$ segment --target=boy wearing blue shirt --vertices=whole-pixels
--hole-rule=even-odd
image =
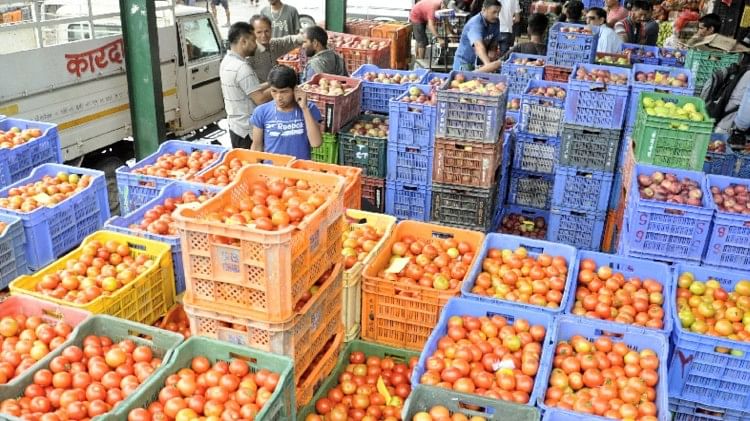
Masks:
[[[459,45],[456,51],[453,66],[453,70],[474,70],[475,65],[478,57],[481,61],[480,66],[490,64],[492,61],[487,52],[496,46],[500,38],[499,21],[499,14],[501,7],[499,0],[484,0],[481,12],[470,19],[465,25],[461,35]]]
[[[319,124],[322,116],[316,105],[307,101],[307,92],[297,89],[297,76],[294,70],[287,66],[277,65],[269,72],[268,81],[273,101],[264,104],[256,108],[251,118],[251,122],[253,126],[253,137],[252,150],[295,156],[298,159],[310,160],[311,155],[311,147],[319,147],[322,143],[322,139]]]

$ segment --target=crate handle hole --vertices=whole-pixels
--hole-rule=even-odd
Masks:
[[[432,231],[432,237],[443,239],[453,238],[454,237],[454,233],[436,231]]]
[[[459,400],[456,405],[461,409],[490,415],[494,413],[493,409],[491,407],[487,407],[479,405],[470,404]]]
[[[665,211],[663,211],[667,214],[674,215],[684,215],[684,211],[677,209],[665,209]]]
[[[544,253],[544,249],[545,248],[521,243],[517,246],[520,247],[524,247],[528,252],[540,254]]]
[[[258,362],[257,358],[249,356],[238,354],[234,352],[230,352],[229,355],[230,358],[235,359],[241,360],[247,363],[252,366],[257,365]]]
[[[624,334],[605,331],[601,329],[596,329],[595,331],[595,335],[598,336],[605,336],[614,339],[618,340],[622,340],[624,338]]]
[[[56,310],[48,309],[42,309],[42,311],[43,315],[51,318],[58,319],[63,319],[64,315],[60,312]]]
[[[698,405],[696,405],[696,412],[697,414],[701,414],[712,417],[723,417],[725,413],[725,411],[723,411],[719,408],[708,408]]]
[[[148,341],[146,342],[152,343],[153,339],[152,336],[142,332],[131,329],[128,329],[128,336],[136,338],[143,341]]]
[[[485,315],[489,318],[491,318],[494,316],[500,316],[506,319],[508,321],[507,322],[511,323],[515,321],[515,317],[513,315],[505,314],[500,313],[491,311],[487,311]]]

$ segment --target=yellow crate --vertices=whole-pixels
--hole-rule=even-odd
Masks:
[[[93,314],[106,314],[125,319],[150,325],[157,321],[175,303],[175,292],[171,248],[168,244],[114,232],[101,230],[93,233],[84,239],[81,246],[32,275],[26,275],[16,278],[9,286],[11,295],[26,295],[65,306],[87,311]],[[110,240],[124,242],[129,245],[134,256],[145,254],[155,260],[156,264],[136,277],[133,281],[108,296],[102,296],[86,304],[78,304],[44,295],[36,291],[36,286],[45,275],[55,273],[65,268],[65,262],[70,259],[77,259],[81,254],[85,244],[96,239],[103,243]]]
[[[347,342],[358,337],[361,317],[362,272],[364,268],[381,249],[391,234],[397,222],[396,218],[388,215],[363,211],[355,209],[346,209],[345,216],[347,225],[343,235],[344,238],[353,224],[360,224],[369,225],[375,228],[382,228],[385,233],[363,261],[355,263],[352,267],[344,271],[343,280],[343,300],[342,315]]]

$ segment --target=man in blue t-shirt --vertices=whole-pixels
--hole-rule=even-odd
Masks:
[[[481,61],[480,66],[489,64],[492,60],[488,52],[496,48],[500,36],[499,27],[499,14],[501,7],[499,0],[484,0],[481,12],[470,19],[465,25],[461,35],[459,45],[456,51],[453,66],[453,70],[474,70],[478,57]]]
[[[269,72],[268,81],[273,101],[264,104],[256,108],[251,118],[251,122],[253,126],[253,137],[252,150],[262,151],[271,153],[291,155],[299,159],[309,160],[311,156],[311,147],[320,147],[322,140],[319,124],[322,116],[316,105],[307,101],[307,92],[297,89],[297,76],[294,70],[287,66],[277,65]]]

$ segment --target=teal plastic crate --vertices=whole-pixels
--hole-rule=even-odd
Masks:
[[[423,385],[418,385],[412,392],[405,405],[401,415],[404,420],[410,420],[419,412],[429,412],[430,408],[439,405],[446,407],[453,414],[461,414],[467,417],[477,416],[483,417],[488,421],[504,421],[508,420],[519,421],[537,421],[541,418],[538,408],[517,404],[496,399],[487,398],[474,395],[461,394],[445,389]]]

